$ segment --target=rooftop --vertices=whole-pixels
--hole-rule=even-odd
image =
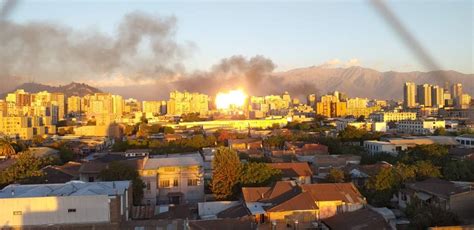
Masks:
[[[392,229],[385,220],[383,216],[372,210],[368,209],[361,209],[356,211],[343,213],[334,216],[324,220],[323,221],[329,228],[335,230],[356,229],[363,230],[365,229],[370,230],[375,229],[386,230],[390,230]]]
[[[204,162],[202,156],[198,153],[192,153],[188,154],[175,154],[155,156],[147,158],[144,159],[143,168],[141,168],[145,170],[150,169],[156,169],[160,167],[177,166],[203,166]]]
[[[293,162],[291,163],[268,163],[267,165],[275,169],[278,169],[282,171],[283,177],[291,177],[308,176],[312,176],[312,172],[307,162]]]
[[[457,184],[452,182],[436,178],[430,178],[423,181],[407,184],[409,188],[418,191],[420,191],[434,195],[445,197],[449,197],[449,196],[469,191],[471,192],[470,185]]]
[[[12,184],[0,190],[0,198],[10,198],[33,197],[70,196],[104,195],[111,195],[124,194],[126,189],[128,189],[130,185],[130,181],[120,181],[98,182],[69,181],[71,182],[59,184],[36,184],[20,185]]]

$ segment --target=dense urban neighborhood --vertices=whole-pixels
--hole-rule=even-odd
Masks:
[[[139,101],[105,93],[66,97],[63,93],[47,92],[31,93],[19,90],[9,94],[1,102],[0,131],[3,135],[1,140],[0,185],[0,222],[3,227],[26,226],[93,226],[100,229],[156,227],[171,226],[175,229],[344,229],[352,228],[401,229],[472,225],[474,221],[474,140],[472,99],[462,92],[462,85],[456,84],[449,90],[439,90],[437,86],[418,85],[414,91],[411,83],[406,83],[403,102],[348,97],[340,91],[321,96],[309,95],[305,104],[287,94],[258,97],[245,95],[227,105],[229,93],[224,100],[203,94],[173,91],[167,101]]]

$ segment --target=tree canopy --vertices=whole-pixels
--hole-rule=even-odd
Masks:
[[[211,183],[211,190],[215,196],[219,200],[225,200],[233,198],[238,188],[239,179],[241,170],[241,164],[238,156],[236,152],[230,149],[223,147],[219,147],[216,152],[212,164],[214,170],[213,173],[213,177]]]

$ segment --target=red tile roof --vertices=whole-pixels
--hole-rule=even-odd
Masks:
[[[283,177],[293,177],[308,176],[312,176],[313,174],[307,162],[294,162],[292,163],[268,163],[267,165],[273,168],[278,169],[282,171]]]
[[[326,183],[322,184],[307,184],[301,185],[302,190],[310,192],[315,201],[343,201],[346,203],[366,203],[365,199],[360,193],[356,187],[351,183]]]

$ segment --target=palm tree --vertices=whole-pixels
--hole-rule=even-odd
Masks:
[[[0,158],[8,158],[15,154],[16,154],[16,152],[11,143],[7,138],[3,138],[5,139],[0,139]]]

